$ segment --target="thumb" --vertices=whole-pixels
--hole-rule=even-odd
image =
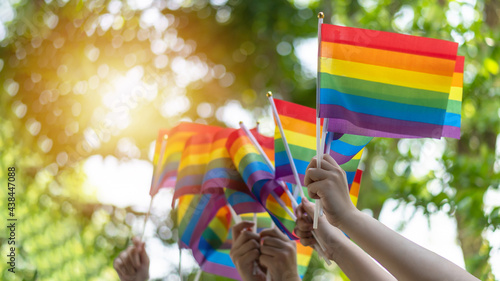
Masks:
[[[314,209],[315,205],[306,199],[302,201],[302,207],[303,209],[311,218],[314,217]]]

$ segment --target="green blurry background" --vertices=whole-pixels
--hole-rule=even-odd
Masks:
[[[462,138],[458,141],[376,139],[368,145],[365,155],[365,169],[358,206],[378,218],[385,202],[390,198],[402,206],[410,206],[429,217],[436,213],[445,213],[456,221],[457,242],[462,250],[467,270],[482,280],[494,280],[490,258],[492,252],[500,252],[486,237],[492,237],[500,224],[500,203],[484,204],[490,198],[498,198],[500,175],[500,82],[499,76],[500,2],[492,0],[435,1],[429,0],[405,1],[373,0],[346,1],[228,0],[197,1],[169,0],[90,1],[36,0],[0,0],[0,167],[0,223],[5,224],[7,217],[7,167],[16,166],[17,263],[15,276],[7,271],[7,228],[1,227],[0,280],[118,280],[111,263],[117,254],[127,246],[135,225],[142,227],[144,209],[118,207],[100,202],[86,184],[85,161],[93,155],[113,156],[125,163],[139,159],[150,161],[150,149],[159,129],[170,127],[183,120],[236,127],[238,119],[230,114],[234,108],[247,113],[247,122],[262,121],[265,130],[272,122],[264,94],[270,89],[277,97],[314,107],[316,50],[307,46],[315,43],[318,11],[326,13],[325,22],[451,40],[460,43],[459,54],[465,56]],[[176,233],[168,213],[152,218],[156,236],[166,245],[175,244],[175,235],[159,235],[167,230]],[[326,269],[315,257],[305,279],[345,278],[336,267]],[[158,278],[175,281],[178,273],[175,269]],[[399,230],[404,229],[406,222],[402,222]]]

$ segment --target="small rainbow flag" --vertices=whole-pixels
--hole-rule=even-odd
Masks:
[[[374,137],[361,136],[346,134],[339,134],[328,132],[327,137],[327,147],[326,151],[332,156],[346,173],[347,180],[349,189],[354,180],[364,148],[372,139]]]
[[[275,104],[292,157],[302,185],[304,184],[304,180],[306,169],[312,159],[316,154],[316,111],[311,108],[282,100],[274,99]],[[295,183],[290,165],[279,128],[276,125],[274,138],[275,146],[275,156],[276,178],[281,179],[287,182]]]
[[[161,173],[158,180],[159,181],[158,188],[154,190],[150,190],[150,195],[153,196],[157,193],[160,188],[171,188],[175,186],[177,175],[179,165],[184,148],[187,141],[191,136],[201,133],[213,134],[223,128],[213,126],[209,126],[201,124],[183,122],[168,131],[168,139],[163,158],[161,169]],[[161,144],[160,136],[156,143],[155,156],[160,153],[159,151]]]
[[[321,29],[320,62],[320,91],[319,118],[330,118],[328,131],[378,137],[399,137],[399,135],[440,138],[442,133],[455,64],[457,57],[458,43],[435,39],[356,28],[322,24]]]
[[[210,154],[210,158],[203,181],[202,188],[202,193],[221,193],[225,194],[227,201],[233,208],[237,214],[246,213],[263,212],[265,211],[261,205],[253,195],[236,169],[226,147],[226,143],[230,134],[237,130],[228,128],[220,131],[215,134],[212,144]]]
[[[261,181],[274,179],[274,174],[270,167],[266,163],[263,157],[259,153],[256,147],[255,147],[242,129],[239,129],[230,134],[226,143],[226,148],[227,148],[235,166],[238,171],[247,185],[260,202],[261,202],[266,198],[269,193],[265,194],[258,194],[255,189],[255,184]]]
[[[287,187],[282,185],[274,179],[274,172],[271,166],[270,168],[264,159],[242,129],[239,129],[230,135],[226,144],[230,155],[238,171],[244,180],[250,190],[260,204],[265,207],[266,211],[270,213],[277,226],[291,238],[297,238],[293,235],[294,221],[289,215],[280,214],[285,211],[279,206],[273,205],[270,200],[275,200],[272,195],[273,192],[282,199],[288,199],[286,204],[291,208],[291,203],[286,194],[284,189]]]
[[[306,169],[311,160],[316,154],[316,114],[315,109],[278,99],[274,99],[280,120],[300,179],[303,185]],[[346,172],[349,186],[352,184],[356,170],[360,160],[363,149],[373,137],[370,137],[346,134],[338,134],[329,132],[326,139],[328,139],[326,152],[329,153]],[[275,140],[276,178],[284,180],[288,182],[295,183],[290,164],[283,143],[279,128],[275,128]]]
[[[227,206],[225,206],[218,211],[201,236],[196,246],[192,248],[194,258],[200,266],[201,270],[208,273],[236,280],[242,280],[229,255],[232,243],[230,239],[230,235],[231,215]]]
[[[196,244],[200,237],[207,227],[209,223],[217,213],[226,203],[224,196],[217,194],[185,194],[187,195],[180,196],[177,205],[177,222],[180,240],[180,245],[185,248],[191,248]]]

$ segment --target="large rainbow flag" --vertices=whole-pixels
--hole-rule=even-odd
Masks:
[[[405,136],[441,138],[443,129],[450,90],[457,57],[458,43],[441,40],[401,34],[325,24],[321,25],[320,64],[320,93],[319,118],[330,118],[328,131],[378,137],[398,137]]]

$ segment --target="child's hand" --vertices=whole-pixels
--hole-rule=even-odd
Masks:
[[[309,196],[314,199],[320,199],[322,203],[324,212],[328,221],[333,225],[339,227],[348,215],[356,210],[350,199],[345,171],[340,167],[330,155],[325,154],[321,162],[321,168],[317,168],[317,164],[316,157],[313,158],[306,171],[304,182],[308,189]]]

